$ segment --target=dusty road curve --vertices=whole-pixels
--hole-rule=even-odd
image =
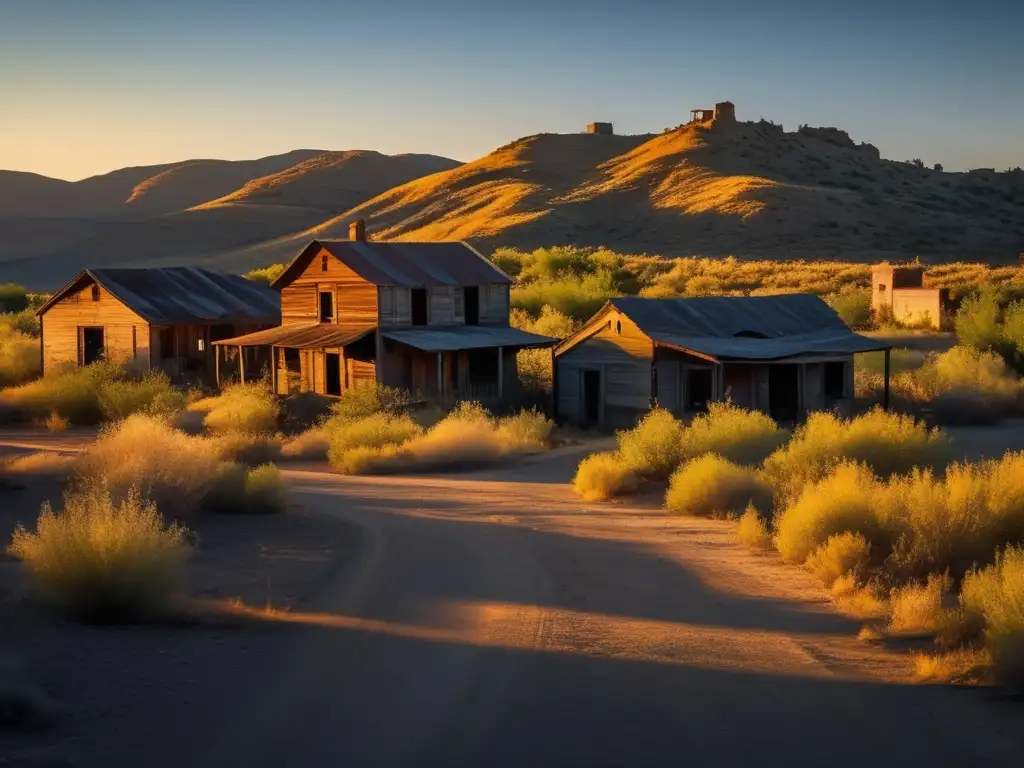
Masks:
[[[578,504],[563,483],[568,457],[561,461],[544,458],[528,472],[520,468],[447,478],[344,478],[303,472],[288,473],[297,496],[307,507],[356,522],[365,536],[359,557],[302,613],[286,617],[296,641],[286,664],[268,672],[246,704],[228,716],[220,739],[189,764],[199,766],[622,766],[678,764],[692,766],[970,766],[1014,764],[1024,748],[1021,707],[994,699],[989,692],[909,685],[906,658],[856,643],[856,625],[833,613],[805,574],[733,547],[724,523],[670,520],[622,508],[596,511]],[[522,483],[520,475],[552,482]]]

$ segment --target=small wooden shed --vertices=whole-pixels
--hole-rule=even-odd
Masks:
[[[560,420],[582,425],[630,426],[655,403],[683,417],[706,410],[708,402],[727,399],[738,405],[767,412],[779,422],[796,422],[815,409],[850,413],[853,394],[853,354],[884,349],[888,358],[889,344],[853,333],[824,301],[813,295],[796,294],[772,296],[675,299],[613,298],[575,334],[553,348],[555,414]]]
[[[131,364],[138,370],[160,369],[175,377],[193,374],[197,378],[213,378],[213,341],[272,326],[280,323],[280,297],[276,291],[241,277],[193,267],[168,267],[139,269],[85,269],[77,275],[39,309],[44,374],[66,367],[84,366],[102,359]]]

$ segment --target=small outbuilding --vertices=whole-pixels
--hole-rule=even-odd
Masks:
[[[44,375],[60,368],[84,366],[100,360],[129,363],[138,371],[162,370],[172,376],[212,380],[214,373],[213,341],[273,326],[280,322],[280,297],[276,291],[238,276],[192,267],[84,269],[40,307],[42,357]]]
[[[614,135],[613,124],[610,122],[594,122],[587,125],[587,134],[608,135]]]
[[[924,267],[918,265],[896,266],[882,263],[872,268],[872,309],[877,317],[885,315],[904,325],[929,328],[937,330],[947,326],[955,310],[948,289],[925,286]]]
[[[814,295],[793,294],[772,296],[674,299],[619,298],[611,300],[578,331],[553,349],[555,416],[562,421],[584,426],[630,426],[653,405],[660,405],[683,417],[706,411],[709,402],[727,399],[740,406],[764,411],[781,423],[794,423],[816,409],[849,414],[853,397],[853,354],[884,349],[886,353],[886,390],[888,394],[888,344],[852,332],[826,303]]]

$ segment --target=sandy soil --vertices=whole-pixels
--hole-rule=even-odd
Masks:
[[[81,628],[37,612],[4,616],[3,626],[20,625],[12,636],[63,702],[74,706],[56,728],[18,749],[40,744],[83,765],[230,766],[667,765],[984,765],[1013,763],[1024,747],[1019,708],[986,690],[911,685],[908,656],[854,640],[859,624],[837,614],[810,575],[734,545],[729,522],[665,518],[654,508],[632,504],[586,505],[566,485],[583,448],[571,447],[504,468],[447,477],[342,478],[307,467],[286,471],[296,506],[289,518],[213,521],[194,577],[217,594],[241,593],[249,602],[263,603],[260,576],[280,560],[309,561],[290,590],[291,610],[252,628]],[[317,548],[315,540],[342,529],[352,547]],[[272,541],[276,556],[260,549]]]

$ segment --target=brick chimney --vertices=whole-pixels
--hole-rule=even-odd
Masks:
[[[364,219],[360,218],[350,223],[349,228],[349,240],[351,241],[366,242],[366,224]]]

